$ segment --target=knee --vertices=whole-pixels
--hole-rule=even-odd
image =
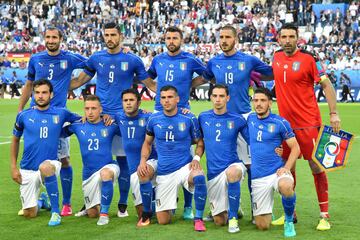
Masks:
[[[69,157],[65,157],[60,160],[62,164],[61,168],[62,166],[62,168],[66,168],[70,167],[70,161]]]
[[[112,180],[114,176],[113,172],[109,169],[107,168],[105,168],[100,171],[100,176],[102,180],[103,181],[107,181]]]
[[[226,172],[226,174],[228,182],[235,182],[240,180],[242,176],[242,172],[240,168],[238,167],[232,166],[234,167],[230,167]]]
[[[284,181],[279,181],[279,191],[282,195],[286,197],[291,196],[294,194],[293,186],[293,182],[289,179],[285,180],[286,179],[281,179]]]
[[[55,167],[47,161],[43,162],[39,167],[39,169],[41,173],[41,175],[46,177],[51,176],[55,174]]]

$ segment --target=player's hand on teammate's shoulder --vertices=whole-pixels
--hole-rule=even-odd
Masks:
[[[103,121],[105,124],[105,126],[110,126],[114,121],[110,115],[106,114],[105,114],[103,115],[102,116]]]
[[[22,182],[22,177],[20,172],[18,168],[13,168],[11,171],[12,179],[19,184],[23,183]]]
[[[123,53],[127,54],[127,53],[131,52],[131,49],[127,46],[122,46],[123,50]]]
[[[282,167],[278,169],[276,173],[277,173],[278,176],[280,176],[284,174],[291,174],[290,170],[284,167]]]
[[[143,109],[142,108],[142,113],[144,114],[148,114],[153,112]]]
[[[190,114],[191,113],[190,109],[185,108],[181,108],[181,112],[184,114]]]
[[[341,128],[341,123],[340,125],[341,121],[339,115],[337,112],[333,112],[335,113],[330,113],[330,123],[332,127],[334,132],[339,132]]]

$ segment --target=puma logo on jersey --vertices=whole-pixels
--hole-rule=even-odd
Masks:
[[[209,122],[205,122],[206,125],[210,126],[210,123]]]
[[[29,122],[30,120],[33,124],[34,123],[34,119],[29,118]]]
[[[44,64],[40,62],[37,63],[42,67],[44,66]]]
[[[104,64],[103,63],[99,63],[99,66],[104,67]]]

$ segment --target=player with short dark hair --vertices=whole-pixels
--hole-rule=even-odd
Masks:
[[[160,101],[160,89],[167,85],[174,86],[177,90],[179,95],[180,101],[178,105],[179,108],[185,108],[190,109],[189,102],[190,94],[190,90],[193,79],[203,78],[201,76],[205,68],[202,62],[192,54],[184,51],[181,48],[183,41],[183,35],[181,30],[175,26],[169,26],[165,32],[165,43],[168,51],[159,55],[154,58],[148,71],[149,77],[151,79],[157,78],[157,88],[155,102],[155,111],[161,111],[162,107]],[[184,208],[183,219],[193,219],[192,204],[192,195],[184,189]],[[195,72],[199,76],[193,78]]]
[[[228,232],[235,233],[240,231],[238,224],[238,215],[240,196],[241,192],[240,188],[240,184],[246,173],[246,168],[243,162],[239,158],[237,154],[237,138],[240,133],[248,142],[248,134],[246,121],[241,115],[233,113],[227,111],[226,105],[230,98],[229,94],[228,87],[217,83],[212,90],[211,99],[213,105],[213,109],[203,112],[199,116],[199,121],[204,138],[205,147],[207,162],[208,196],[212,216],[216,225],[224,225],[228,223]]]
[[[109,209],[113,196],[113,181],[119,177],[120,170],[116,162],[112,160],[111,144],[115,135],[121,134],[117,125],[113,124],[109,126],[101,119],[101,115],[102,109],[99,97],[95,95],[88,95],[84,101],[84,107],[86,122],[78,121],[64,128],[64,135],[69,136],[73,134],[77,136],[79,142],[82,158],[83,165],[82,186],[87,215],[91,218],[100,216],[97,225],[105,225],[109,223]]]
[[[296,198],[293,188],[294,184],[294,180],[291,174],[290,170],[294,165],[297,158],[300,152],[298,143],[288,121],[277,115],[271,113],[272,97],[270,90],[263,88],[256,89],[253,97],[254,113],[250,114],[247,120],[249,132],[252,161],[251,169],[252,173],[251,179],[252,187],[253,213],[257,228],[261,230],[267,230],[270,226],[272,214],[274,191],[278,191],[282,196],[282,201],[285,213],[284,237],[291,237],[296,236],[293,220]],[[284,164],[282,158],[278,156],[275,150],[284,140],[291,150],[288,161]]]
[[[124,90],[121,95],[122,96],[123,112],[114,116],[121,133],[124,150],[126,154],[129,167],[130,177],[130,185],[132,190],[134,202],[139,219],[137,226],[140,227],[148,226],[150,223],[153,189],[151,180],[157,167],[157,155],[154,147],[153,147],[150,155],[146,162],[146,167],[150,173],[146,178],[137,176],[137,170],[140,163],[141,155],[141,150],[146,134],[146,125],[151,114],[152,113],[145,113],[140,109],[141,99],[139,92],[132,88]]]
[[[232,113],[242,114],[245,120],[251,111],[249,92],[250,82],[250,78],[252,71],[256,71],[262,74],[262,79],[272,79],[272,68],[254,56],[243,53],[235,48],[238,41],[236,30],[232,25],[226,25],[220,29],[220,40],[219,45],[223,53],[216,56],[209,60],[206,70],[203,75],[203,79],[193,82],[193,86],[197,86],[203,84],[207,81],[211,81],[228,86],[230,99],[227,104],[227,110]],[[248,175],[251,176],[250,166],[251,162],[249,154],[249,147],[240,134],[237,142],[239,159],[242,160],[248,169]],[[251,193],[250,178],[248,181],[248,186]]]
[[[91,56],[87,62],[86,67],[80,75],[72,80],[71,85],[71,89],[77,88],[84,84],[97,75],[97,81],[96,94],[100,99],[103,109],[103,113],[113,117],[122,111],[121,94],[123,90],[131,88],[135,77],[149,88],[155,91],[156,86],[154,82],[148,79],[148,75],[141,59],[137,56],[131,53],[124,53],[121,43],[123,36],[119,30],[119,26],[112,22],[105,25],[103,35],[107,50],[98,51]],[[118,217],[124,217],[129,216],[126,210],[130,181],[129,171],[125,155],[120,137],[115,137],[113,144],[113,153],[116,157],[120,168],[119,183],[120,199],[118,203]]]
[[[11,171],[13,180],[20,184],[20,194],[22,203],[23,215],[26,217],[35,217],[38,211],[41,207],[37,200],[42,182],[45,186],[51,203],[51,218],[48,224],[50,226],[60,225],[61,221],[59,205],[59,195],[57,180],[57,176],[60,174],[61,162],[57,160],[58,143],[62,127],[65,122],[72,122],[81,118],[78,115],[74,114],[63,108],[54,107],[49,105],[52,97],[53,97],[52,86],[49,80],[43,79],[33,82],[33,95],[35,106],[18,113],[14,127],[11,148]],[[20,171],[16,165],[19,149],[21,135],[24,135],[24,147],[23,156],[20,165]]]
[[[182,186],[192,193],[195,188],[194,195],[196,211],[194,221],[194,226],[196,231],[205,231],[206,229],[202,218],[205,205],[207,192],[205,178],[200,166],[199,161],[203,153],[203,143],[197,119],[193,114],[183,114],[178,108],[179,96],[173,86],[163,86],[160,91],[160,97],[163,111],[153,114],[149,119],[147,126],[147,132],[141,153],[141,161],[138,170],[139,176],[144,176],[148,175],[148,168],[146,168],[146,162],[150,155],[152,146],[154,140],[158,156],[158,162],[156,182],[156,208],[158,224],[168,224],[171,222],[172,210],[176,209],[177,203],[178,188]],[[190,147],[194,142],[196,145],[195,156],[191,157]]]
[[[86,58],[78,54],[63,50],[60,50],[60,46],[63,39],[63,34],[61,30],[55,27],[51,26],[45,30],[45,45],[47,50],[33,55],[30,59],[28,69],[28,78],[23,89],[18,108],[19,112],[23,110],[31,95],[34,81],[41,79],[47,79],[52,83],[54,90],[54,95],[51,101],[51,105],[57,107],[66,107],[67,95],[70,84],[72,73],[74,69],[80,69],[85,67]],[[72,214],[71,203],[72,182],[73,174],[72,168],[70,164],[70,138],[60,138],[59,143],[58,158],[62,163],[62,167],[60,172],[60,176],[62,185],[63,199],[63,207],[61,213],[62,216],[68,216]],[[35,106],[34,99],[33,97],[30,106]]]
[[[319,129],[322,123],[319,109],[314,92],[314,84],[320,84],[324,91],[329,108],[330,122],[335,132],[340,131],[340,120],[336,105],[336,97],[334,89],[319,60],[310,53],[306,51],[298,49],[297,45],[298,35],[297,28],[292,24],[284,24],[279,33],[279,42],[282,49],[275,52],[272,65],[274,73],[276,88],[276,96],[280,115],[289,121],[294,131],[296,138],[299,143],[302,155],[308,162],[313,174],[320,210],[320,221],[317,227],[318,230],[329,230],[331,227],[328,221],[329,217],[328,208],[328,182],[326,174],[312,159],[312,152],[318,135]],[[285,143],[283,156],[286,160],[289,155],[289,149]],[[295,168],[291,173],[293,173],[296,185]]]

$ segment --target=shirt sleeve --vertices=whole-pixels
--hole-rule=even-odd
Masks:
[[[28,80],[33,81],[35,80],[35,68],[34,57],[31,57],[28,65]]]
[[[291,139],[289,138],[295,137],[295,134],[294,134],[289,122],[286,120],[284,119],[280,122],[282,123],[282,127],[280,128],[280,132],[281,136],[283,139],[284,140]]]
[[[328,79],[328,75],[327,77],[326,71],[323,66],[321,62],[317,57],[313,55],[311,59],[311,66],[312,78],[314,79],[314,83],[317,84],[318,84],[323,81],[327,79]]]
[[[251,70],[253,70],[262,74],[266,76],[273,75],[273,71],[271,66],[265,63],[256,57],[253,57],[252,59],[254,68]]]
[[[191,119],[191,124],[190,128],[191,132],[191,136],[193,140],[196,139],[198,139],[202,137],[202,136],[199,123],[198,119],[194,116],[192,116]]]
[[[207,65],[202,75],[205,80],[209,81],[214,78],[214,75],[211,69],[212,69],[212,61],[210,60]]]
[[[239,130],[239,131],[244,139],[249,146],[250,142],[249,132],[246,120],[242,117],[239,120],[240,125]]]
[[[71,125],[66,126],[62,128],[61,135],[61,137],[66,138],[64,137],[68,137],[70,136],[75,132],[74,125],[71,124]]]
[[[64,108],[65,112],[65,122],[69,122],[71,123],[73,122],[81,119],[81,116],[75,113],[73,113],[65,109]]]
[[[192,62],[193,68],[192,68],[194,73],[195,71],[199,76],[203,75],[203,74],[206,69],[205,65],[201,62],[201,60],[195,57],[194,56],[194,60]]]
[[[155,134],[154,135],[153,122],[154,122],[152,118],[149,118],[149,120],[146,126],[146,134],[150,136],[154,136]]]
[[[73,54],[72,59],[71,58],[72,62],[73,69],[83,69],[87,66],[86,65],[87,58],[79,54]]]
[[[153,79],[155,79],[157,76],[156,67],[155,69],[156,61],[157,58],[154,58],[147,72],[149,77]]]
[[[140,58],[136,57],[134,63],[135,61],[135,72],[138,80],[142,81],[148,78],[149,76],[146,70],[143,62]]]
[[[13,130],[13,135],[19,138],[22,136],[24,127],[22,115],[23,114],[19,113],[16,118],[16,119]]]
[[[91,56],[85,63],[84,70],[84,74],[85,72],[88,76],[92,77],[94,76],[96,72],[96,67],[95,69],[94,62],[97,61],[93,58],[95,58],[95,55]]]

